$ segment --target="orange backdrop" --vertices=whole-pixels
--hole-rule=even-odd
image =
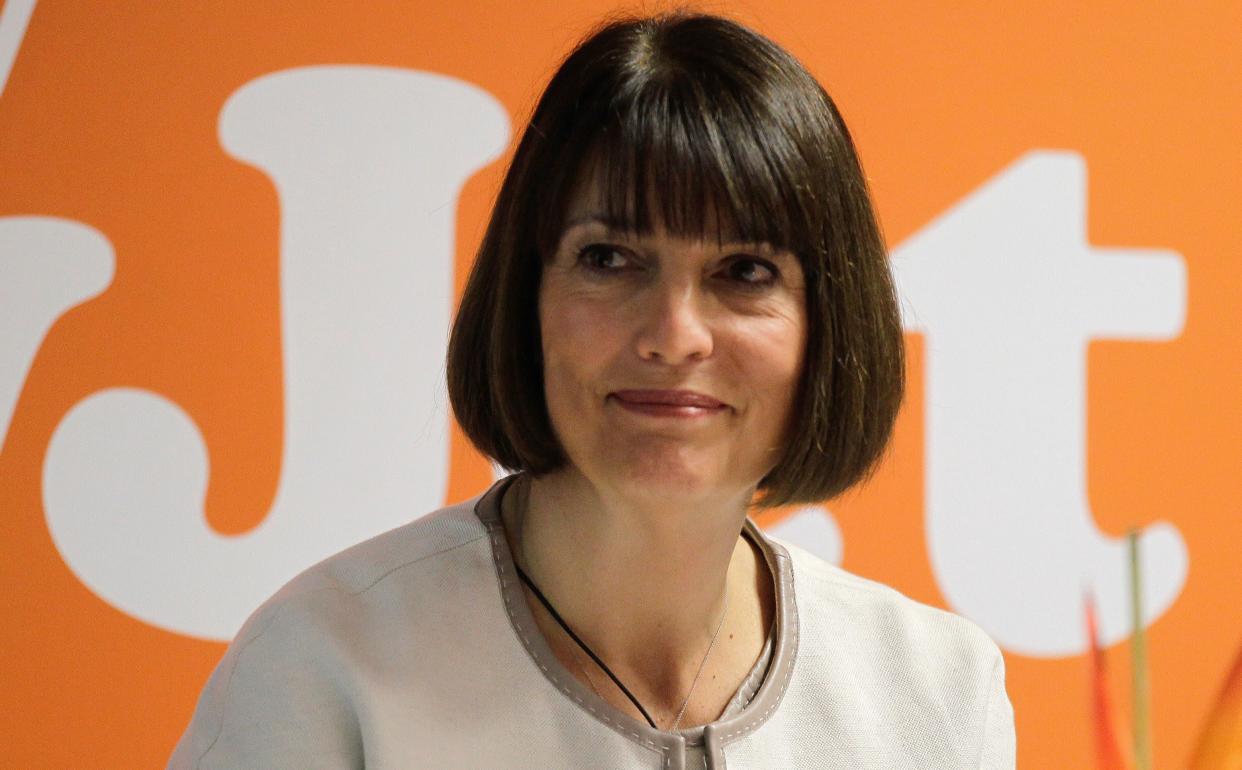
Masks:
[[[235,90],[266,73],[317,64],[368,64],[445,74],[490,92],[518,128],[560,55],[614,4],[589,0],[509,2],[423,0],[409,3],[7,2],[4,19],[14,30],[17,6],[34,6],[0,96],[0,217],[51,216],[84,222],[107,236],[115,250],[115,275],[104,292],[55,318],[27,366],[0,359],[0,373],[15,384],[7,434],[0,434],[0,560],[5,625],[0,660],[5,706],[0,715],[5,764],[15,767],[155,767],[165,762],[225,644],[156,628],[110,605],[75,578],[52,540],[44,510],[44,462],[55,429],[75,405],[103,388],[143,388],[175,402],[200,427],[211,464],[202,508],[212,529],[241,534],[258,525],[272,505],[284,448],[279,272],[279,211],[270,181],[222,152],[217,130],[221,107]],[[976,2],[885,4],[776,1],[711,5],[759,28],[800,57],[836,98],[858,142],[889,242],[896,246],[1028,150],[1072,149],[1089,168],[1087,242],[1160,248],[1180,254],[1186,270],[1186,316],[1179,336],[1164,343],[1094,340],[1087,349],[1086,494],[1098,528],[1113,535],[1160,519],[1172,523],[1185,541],[1190,570],[1176,602],[1149,629],[1156,767],[1182,767],[1242,638],[1240,469],[1242,342],[1234,327],[1242,291],[1236,259],[1242,199],[1242,3]],[[924,533],[924,339],[911,333],[910,391],[889,459],[869,486],[831,505],[844,545],[843,567],[888,583],[924,602],[948,607],[929,562]],[[1085,656],[1034,657],[1007,650],[1008,684],[1017,720],[1019,764],[1027,768],[1091,766]],[[459,291],[516,132],[506,153],[469,179],[456,202],[456,286]],[[479,493],[493,473],[453,430],[446,503]],[[1114,687],[1128,694],[1127,643],[1108,650]],[[0,333],[23,322],[0,286]]]

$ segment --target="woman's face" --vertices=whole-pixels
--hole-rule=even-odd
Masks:
[[[754,487],[779,459],[803,362],[806,332],[804,277],[797,256],[762,245],[681,239],[667,234],[662,227],[643,237],[612,229],[603,221],[596,191],[591,183],[571,198],[559,246],[544,268],[539,298],[546,398],[553,427],[574,467],[600,491],[652,503],[741,494]]]

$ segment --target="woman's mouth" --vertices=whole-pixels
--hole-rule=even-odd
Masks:
[[[705,417],[721,413],[728,409],[728,405],[703,393],[687,390],[651,390],[619,390],[608,395],[620,406],[630,412],[649,416],[683,418]]]

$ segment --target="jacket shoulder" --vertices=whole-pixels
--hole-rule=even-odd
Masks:
[[[446,552],[486,536],[486,529],[474,513],[475,498],[440,509],[345,549],[305,569],[274,594],[269,601],[281,602],[303,593],[329,588],[348,593],[361,593],[394,571]]]
[[[473,512],[477,498],[436,511],[335,554],[298,574],[251,614],[233,640],[202,691],[193,717],[170,760],[169,767],[196,767],[209,756],[212,766],[361,767],[361,737],[356,708],[362,663],[376,651],[371,647],[400,632],[419,602],[436,601],[436,591],[421,591],[423,566],[435,567],[425,574],[441,574],[439,559],[469,550],[464,547],[487,536],[486,528]]]
[[[918,601],[885,584],[847,571],[787,542],[771,538],[787,550],[791,561],[800,614],[831,615],[837,621],[849,621],[848,627],[860,634],[896,640],[908,646],[910,654],[920,647],[926,654],[961,655],[982,658],[983,665],[988,668],[1001,653],[994,641],[971,620],[941,608]]]
[[[886,747],[900,747],[911,766],[960,766],[1013,769],[1015,750],[1013,711],[1005,689],[1005,660],[997,644],[972,620],[915,600],[886,585],[849,572],[788,543],[773,539],[788,552],[795,586],[794,597],[801,629],[797,657],[805,679],[804,697],[817,703],[827,698],[836,713],[869,715],[868,734]]]

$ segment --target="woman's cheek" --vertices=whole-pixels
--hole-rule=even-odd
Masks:
[[[585,300],[581,297],[562,297],[545,305],[543,316],[543,342],[546,376],[562,389],[576,391],[593,391],[611,355],[617,332],[608,304]]]

